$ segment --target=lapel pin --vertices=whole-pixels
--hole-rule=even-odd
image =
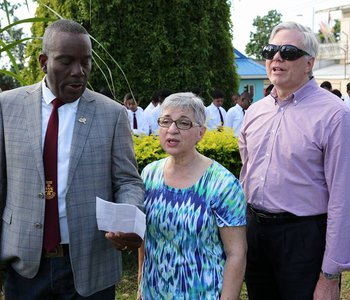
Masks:
[[[86,118],[85,117],[81,117],[77,120],[81,123],[86,124]]]

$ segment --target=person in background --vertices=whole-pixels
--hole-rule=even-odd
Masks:
[[[234,136],[237,137],[239,136],[240,130],[243,120],[245,113],[245,112],[249,107],[251,105],[252,97],[248,92],[243,92],[239,97],[239,98],[236,105],[228,110],[225,120],[225,126],[232,128],[234,132]]]
[[[229,299],[239,299],[245,268],[246,240],[245,233],[245,216],[246,206],[244,194],[238,181],[233,174],[218,163],[200,154],[196,149],[196,145],[202,138],[205,132],[205,108],[201,99],[192,93],[179,93],[168,96],[161,106],[161,112],[159,120],[159,138],[162,147],[170,156],[154,162],[146,166],[141,175],[146,186],[145,202],[147,226],[143,249],[139,249],[139,274],[141,278],[139,299]]]
[[[234,107],[237,103],[239,99],[240,94],[238,93],[233,93],[231,97],[232,103],[232,107]]]
[[[137,105],[137,100],[136,102],[134,95],[132,93],[128,93],[126,94],[125,95],[123,99],[123,103],[125,107],[126,107],[128,111],[129,110],[131,109],[131,105],[135,110],[135,102],[137,107],[140,111],[143,111],[143,108],[138,106]]]
[[[160,107],[163,102],[165,98],[171,94],[171,91],[167,89],[162,89],[158,91],[158,98],[159,104],[156,108],[152,110],[152,116],[150,117],[151,127],[151,133],[155,135],[158,135],[159,126],[158,125],[158,120],[160,113]]]
[[[271,84],[270,85],[269,84],[265,90],[265,94],[264,95],[265,97],[269,95],[271,92],[274,86],[275,85]]]
[[[337,96],[342,99],[342,95],[340,91],[341,90],[335,89],[334,88],[331,92]]]
[[[318,42],[314,33],[309,28],[294,22],[284,22],[273,28],[269,41],[262,51],[262,55],[266,60],[267,77],[275,85],[270,95],[255,103],[246,111],[239,139],[239,145],[242,161],[240,179],[248,201],[247,232],[248,246],[246,280],[249,299],[294,300],[339,300],[339,283],[341,272],[350,268],[350,186],[348,182],[350,175],[350,138],[350,111],[339,98],[319,86],[313,77],[312,72],[318,48]]]
[[[132,130],[134,135],[149,135],[150,131],[150,120],[148,114],[139,107],[137,101],[133,97],[129,97],[128,94],[124,97],[124,104],[128,109],[128,116],[130,124],[130,126]]]
[[[325,89],[331,92],[332,90],[332,86],[330,82],[328,81],[323,81],[320,86],[320,87]]]
[[[347,91],[347,95],[344,96],[344,102],[350,109],[350,82],[346,85]]]
[[[98,230],[96,222],[96,196],[112,202],[127,203],[143,207],[144,187],[138,172],[126,109],[115,101],[86,87],[92,64],[92,46],[88,32],[79,24],[70,20],[63,19],[54,22],[46,28],[42,42],[42,52],[39,57],[41,68],[46,75],[41,82],[2,93],[0,97],[0,172],[1,246],[0,259],[2,267],[7,267],[7,275],[5,283],[5,298],[33,300],[42,299],[94,299],[115,300],[115,286],[121,275],[121,250],[138,249],[142,240],[135,233],[105,232]]]
[[[224,108],[222,107],[224,100],[224,92],[219,89],[217,89],[212,92],[212,102],[207,108],[206,106],[207,126],[208,130],[215,130],[220,129],[225,125],[224,122],[226,116],[226,112]]]
[[[154,93],[151,99],[151,101],[145,109],[144,111],[151,117],[153,109],[157,107],[159,105],[159,101],[158,92],[156,93]]]

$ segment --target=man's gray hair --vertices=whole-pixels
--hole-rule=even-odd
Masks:
[[[302,50],[306,51],[310,56],[315,57],[317,56],[319,44],[318,40],[316,36],[309,27],[301,25],[301,24],[294,22],[290,21],[288,22],[283,22],[275,26],[272,31],[269,39],[269,43],[273,39],[278,32],[282,30],[296,30],[302,33],[303,37],[303,39],[302,43],[304,47]]]
[[[176,93],[172,94],[166,98],[160,107],[160,116],[167,108],[176,108],[184,110],[190,110],[194,112],[195,118],[195,122],[202,126],[204,126],[206,120],[205,107],[201,98],[190,92],[185,92],[183,93]]]
[[[50,24],[46,29],[43,37],[42,48],[42,52],[47,55],[50,51],[50,47],[53,43],[54,33],[61,32],[73,33],[78,34],[88,34],[87,30],[81,25],[78,23],[72,20],[64,19],[60,19]]]

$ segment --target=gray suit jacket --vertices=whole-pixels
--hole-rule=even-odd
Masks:
[[[113,285],[119,280],[121,273],[121,255],[104,236],[104,232],[98,230],[96,222],[96,196],[116,202],[128,203],[143,206],[144,188],[137,169],[128,117],[124,107],[101,94],[86,90],[80,99],[75,122],[71,148],[66,200],[66,209],[70,241],[70,255],[76,289],[81,295],[86,296]],[[38,270],[41,257],[45,203],[44,190],[45,191],[41,128],[41,106],[42,96],[41,83],[16,89],[0,94],[0,213],[2,213],[0,258],[2,262],[11,262],[13,268],[24,277],[33,278]],[[82,116],[86,119],[85,124],[78,121]]]

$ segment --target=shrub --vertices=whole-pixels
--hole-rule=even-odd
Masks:
[[[217,130],[207,131],[201,141],[197,146],[198,151],[204,155],[210,158],[215,160],[229,170],[238,178],[241,167],[241,161],[238,146],[238,139],[234,137],[232,128],[225,127],[220,131]]]
[[[134,145],[135,153],[138,165],[138,169],[140,173],[146,165],[154,161],[158,160],[167,156],[166,152],[161,148],[158,136],[150,135],[151,136],[145,135],[135,136],[134,134]]]
[[[222,131],[207,131],[199,144],[198,142],[197,148],[199,152],[208,157],[217,161],[229,170],[238,178],[241,166],[240,154],[239,154],[237,137],[236,139],[233,135],[233,130],[225,126]],[[164,150],[161,148],[158,136],[134,136],[134,147],[140,173],[144,167],[149,163],[167,156]]]

